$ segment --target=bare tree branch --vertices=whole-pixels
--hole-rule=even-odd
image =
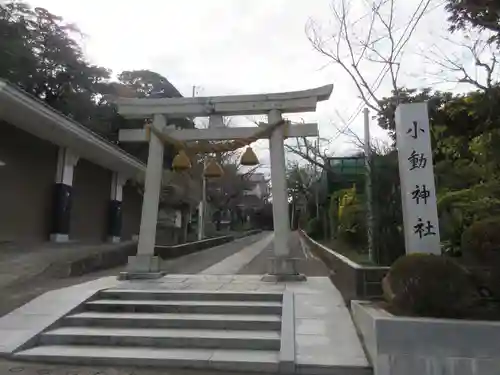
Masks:
[[[443,46],[434,44],[430,50],[422,54],[425,59],[434,70],[429,75],[438,77],[442,79],[446,82],[453,82],[469,84],[483,91],[487,91],[493,87],[496,83],[496,75],[498,72],[496,51],[493,50],[486,36],[479,33],[468,32],[463,34],[463,37],[457,40],[447,36],[442,38],[445,43],[458,50],[455,52],[444,52]],[[479,72],[476,68],[480,68]]]
[[[290,152],[301,157],[309,163],[318,167],[322,170],[323,169],[328,170],[330,167],[327,160],[331,155],[327,151],[329,148],[330,140],[323,139],[319,138],[319,144],[317,145],[307,138],[303,137],[304,138],[296,138],[296,145],[292,146],[285,143],[285,149]]]
[[[365,0],[365,4],[368,8],[368,14],[360,18],[369,17],[369,26],[363,37],[357,39],[358,31],[355,27],[358,21],[350,22],[349,5],[349,0],[339,0],[332,4],[332,17],[335,24],[335,28],[331,38],[326,38],[324,33],[314,21],[310,21],[306,26],[306,33],[313,48],[344,70],[348,75],[355,86],[364,105],[368,107],[377,113],[381,113],[383,109],[377,91],[385,77],[389,74],[392,90],[397,95],[400,86],[398,82],[404,50],[414,33],[417,26],[428,10],[431,0],[420,0],[408,20],[400,21],[403,27],[396,24],[397,17],[396,13],[395,0]],[[371,83],[366,71],[366,63],[374,63],[383,65],[378,77]],[[374,54],[376,58],[369,54]]]

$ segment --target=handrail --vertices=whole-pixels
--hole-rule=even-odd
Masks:
[[[344,255],[340,254],[320,243],[314,240],[310,237],[301,229],[299,229],[300,234],[306,239],[319,248],[323,251],[333,256],[346,263],[351,267],[357,269],[362,269],[366,270],[375,269],[385,268],[389,269],[389,267],[379,266],[361,265],[355,262]]]

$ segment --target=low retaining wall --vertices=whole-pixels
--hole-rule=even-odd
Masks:
[[[79,276],[101,270],[113,268],[127,264],[128,257],[137,254],[137,241],[127,241],[113,246],[112,248],[96,251],[90,254],[86,254],[76,259],[70,259],[63,261],[58,261],[50,265],[43,273],[48,274],[54,277],[68,277]],[[233,235],[229,236],[224,236],[172,246],[155,246],[155,254],[164,259],[170,259],[178,257],[233,241],[236,237]],[[238,238],[260,233],[260,230],[253,230],[242,233]]]
[[[193,253],[209,248],[221,245],[235,240],[236,239],[260,233],[262,230],[250,230],[248,231],[225,236],[221,236],[179,245],[165,246],[159,245],[155,246],[155,255],[163,259],[170,259]]]
[[[374,368],[374,374],[379,375],[433,375],[438,374],[461,375],[494,375],[500,373],[500,322],[426,318],[395,316],[368,301],[353,301],[351,308],[354,321],[363,338],[364,343]]]
[[[129,256],[135,255],[137,251],[137,242],[133,241],[128,241],[120,244],[117,244],[110,249],[98,250],[92,253],[83,255],[80,258],[76,257],[76,259],[60,260],[55,262],[49,266],[46,272],[54,277],[61,277],[59,278],[78,276],[101,270],[113,268],[126,264]]]
[[[260,229],[255,229],[253,230],[249,230],[245,232],[237,232],[234,234],[236,238],[236,239],[246,237],[252,235],[258,234],[262,232],[262,230]]]
[[[388,271],[390,267],[374,266],[364,266],[356,263],[344,256],[310,238],[304,231],[298,231],[301,235],[315,255],[319,257],[330,270],[330,278],[334,284],[341,293],[348,307],[351,300],[362,299],[371,299],[381,297],[382,293],[381,281]]]
[[[235,237],[231,235],[229,236],[222,236],[184,244],[169,246],[165,246],[159,245],[155,246],[155,255],[163,259],[170,259],[189,254],[200,251],[202,250],[234,241]]]

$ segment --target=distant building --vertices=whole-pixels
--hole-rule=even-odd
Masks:
[[[43,102],[0,78],[0,243],[43,242],[48,241],[59,242],[76,241],[84,243],[115,242],[134,239],[139,231],[142,206],[142,187],[146,166],[143,161],[85,127],[53,109]],[[175,202],[174,209],[179,210],[191,204],[193,187],[188,182],[177,181],[166,173],[163,184],[164,188],[180,185],[175,191],[169,190],[162,201],[163,206],[170,206]],[[178,218],[173,227],[178,226]]]
[[[241,208],[246,209],[258,208],[262,205],[269,195],[269,189],[268,180],[263,173],[254,173],[249,177],[248,184],[247,188],[243,192],[244,196],[242,201]]]
[[[244,196],[254,196],[258,198],[258,199],[262,199],[268,196],[269,190],[268,181],[263,173],[253,173],[249,178],[249,188],[244,190]]]

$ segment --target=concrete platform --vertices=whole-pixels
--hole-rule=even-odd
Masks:
[[[15,359],[14,354],[32,346],[35,337],[65,316],[75,313],[75,309],[102,289],[117,290],[157,291],[228,292],[243,293],[247,292],[284,293],[293,297],[293,311],[286,311],[285,297],[283,304],[281,356],[288,356],[292,362],[290,372],[305,374],[371,374],[372,372],[348,311],[340,294],[326,277],[310,277],[304,282],[273,283],[261,281],[261,275],[192,275],[172,274],[156,280],[120,281],[113,277],[108,277],[47,293],[0,319],[0,354]],[[218,353],[208,354],[204,351],[203,356],[209,355],[208,360]]]

